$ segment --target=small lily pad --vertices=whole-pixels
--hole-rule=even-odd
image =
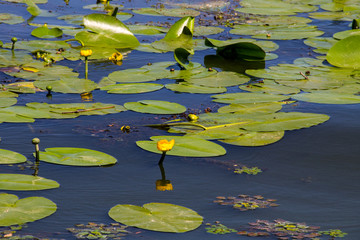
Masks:
[[[0,189],[4,190],[23,191],[43,190],[48,189],[58,188],[60,185],[55,181],[37,176],[20,174],[0,174]]]
[[[63,33],[61,29],[57,28],[48,28],[47,26],[43,26],[35,29],[31,32],[31,36],[32,35],[39,38],[56,38],[62,36]]]
[[[171,151],[167,151],[167,155],[181,156],[192,157],[209,157],[220,156],[226,154],[226,150],[221,146],[213,142],[196,137],[180,136],[154,136],[150,138],[153,141],[137,141],[136,144],[141,148],[148,151],[160,154],[163,154],[157,148],[157,141],[163,139],[167,139],[169,142],[171,139],[175,139],[175,144]]]
[[[115,164],[117,162],[116,158],[112,157],[112,156],[102,152],[89,149],[81,148],[60,147],[58,148],[46,148],[44,152],[40,152],[40,160],[51,163],[63,165],[80,166],[99,166]]]
[[[25,21],[23,17],[13,14],[7,13],[1,13],[0,16],[0,23],[11,24],[11,25],[16,24],[17,24],[21,23]]]
[[[126,225],[154,231],[179,233],[191,231],[197,228],[202,224],[203,218],[196,212],[188,208],[182,206],[166,203],[149,203],[142,206],[123,204],[117,205],[111,208],[108,214],[114,220]]]
[[[21,154],[18,153],[13,151],[2,149],[0,149],[0,164],[13,164],[26,162],[27,158]]]
[[[158,114],[177,114],[182,113],[186,111],[186,107],[183,106],[177,103],[167,102],[168,101],[148,100],[141,100],[143,101],[133,102],[128,102],[124,104],[124,107],[130,110],[137,112],[145,113]]]
[[[4,193],[0,193],[0,212],[2,212],[0,219],[0,226],[7,226],[25,224],[23,223],[32,222],[44,218],[54,213],[58,209],[55,203],[48,199],[43,197],[31,197],[20,199],[15,195]]]

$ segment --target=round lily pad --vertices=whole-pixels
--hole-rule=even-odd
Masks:
[[[203,217],[191,209],[182,206],[166,203],[149,203],[142,206],[123,204],[117,205],[111,208],[108,214],[114,220],[126,225],[154,231],[179,233],[191,231],[199,227],[202,223]]]
[[[0,212],[2,213],[0,216],[0,226],[7,226],[23,224],[28,222],[32,222],[46,217],[52,214],[56,211],[57,207],[55,203],[48,199],[43,197],[31,197],[20,199],[15,195],[11,194],[3,193],[0,196]]]
[[[183,106],[177,103],[167,102],[168,101],[150,100],[141,100],[143,101],[133,102],[128,102],[124,104],[124,107],[130,110],[137,112],[145,113],[158,114],[177,114],[182,113],[186,111],[186,107]]]
[[[0,23],[12,24],[16,24],[21,23],[25,21],[23,17],[16,15],[8,13],[1,13],[0,16]]]
[[[43,161],[56,164],[76,166],[99,166],[115,164],[117,162],[116,158],[112,157],[112,156],[102,152],[89,149],[81,148],[61,147],[56,148],[46,148],[44,152],[40,152],[40,160]]]
[[[339,42],[335,43],[333,47],[328,51],[326,59],[331,64],[338,67],[353,68],[360,68],[360,50],[358,46],[359,46],[360,42],[360,35],[354,35],[349,37],[348,37],[339,41]]]
[[[21,154],[18,153],[13,151],[2,149],[0,149],[0,164],[12,164],[25,162],[27,159],[26,157]]]
[[[43,26],[35,29],[31,32],[31,36],[32,35],[39,38],[54,38],[62,36],[63,33],[61,29],[57,28],[48,28],[47,26]]]
[[[43,190],[48,189],[58,188],[59,184],[55,181],[41,177],[37,176],[20,174],[0,174],[0,189],[4,190],[23,191]]]
[[[148,151],[160,154],[163,154],[157,148],[157,141],[164,139],[169,141],[173,139],[175,140],[175,144],[171,151],[167,151],[167,155],[181,156],[192,157],[207,157],[220,156],[226,154],[226,150],[221,146],[213,142],[209,141],[199,138],[195,137],[179,136],[154,136],[150,138],[153,141],[137,141],[136,144],[141,148]]]

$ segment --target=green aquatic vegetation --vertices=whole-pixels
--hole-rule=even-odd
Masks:
[[[6,13],[1,13],[0,16],[0,23],[11,24],[9,25],[17,24],[21,23],[25,21],[23,17],[13,14],[7,13]]]
[[[19,199],[16,195],[4,193],[0,193],[0,211],[8,213],[0,219],[0,226],[6,226],[17,225],[38,220],[46,217],[54,213],[58,209],[55,203],[48,199],[43,197],[31,197]]]
[[[168,232],[179,233],[191,231],[199,227],[202,223],[203,217],[193,210],[182,206],[166,203],[148,203],[140,206],[125,204],[119,204],[111,208],[109,212],[109,216],[116,221],[126,225],[149,230],[163,232]]]
[[[162,89],[164,87],[162,84],[148,83],[128,83],[126,84],[118,84],[108,85],[100,88],[100,90],[104,90],[108,93],[117,94],[128,94],[143,93],[155,91]]]
[[[327,54],[326,58],[329,63],[335,66],[339,67],[348,68],[352,68],[356,69],[360,68],[359,57],[359,53],[360,51],[357,46],[359,45],[360,41],[360,35],[354,35],[341,40],[339,42],[335,43],[333,47],[331,47]]]
[[[60,186],[56,181],[37,176],[20,174],[0,174],[0,189],[4,190],[21,191],[30,191],[41,190],[57,188]]]
[[[122,239],[122,237],[126,237],[126,236],[131,233],[127,230],[128,226],[117,223],[104,224],[100,223],[88,222],[90,223],[84,224],[77,224],[73,227],[66,229],[70,232],[77,238],[75,239]]]
[[[326,231],[319,231],[318,233],[322,235],[326,235],[330,236],[334,239],[335,238],[341,238],[346,236],[348,234],[343,232],[339,229],[330,229]]]
[[[207,226],[209,226],[205,228],[207,233],[216,234],[227,234],[237,232],[237,230],[230,228],[224,225],[219,222],[215,222],[215,224],[206,223]]]
[[[244,195],[239,195],[236,197],[228,197],[218,196],[214,202],[225,206],[229,205],[233,206],[233,208],[243,211],[253,210],[263,208],[275,207],[279,206],[279,205],[275,203],[276,199],[265,199],[263,196],[259,195],[254,196]]]
[[[27,161],[27,158],[23,155],[13,151],[2,149],[0,149],[0,164],[11,164],[22,163]]]
[[[177,114],[182,113],[186,111],[186,107],[177,103],[170,102],[166,101],[154,100],[140,100],[142,101],[134,102],[128,102],[124,104],[125,109],[131,110],[137,112],[155,114]]]
[[[34,29],[31,33],[31,35],[32,35],[39,38],[56,38],[62,36],[63,33],[61,29],[57,28],[48,28],[48,26],[44,25],[45,26]]]
[[[238,168],[234,170],[234,173],[239,174],[245,173],[249,175],[257,175],[257,174],[262,172],[262,170],[260,168],[256,167],[251,167],[251,168],[244,166],[240,167],[242,168]]]
[[[134,13],[138,14],[154,16],[163,16],[182,17],[191,16],[195,17],[201,14],[199,13],[201,12],[192,9],[186,8],[141,8],[132,10]]]

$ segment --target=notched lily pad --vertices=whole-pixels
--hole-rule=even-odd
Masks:
[[[117,205],[110,209],[109,216],[116,221],[126,225],[154,231],[179,233],[191,231],[197,228],[202,224],[203,218],[196,212],[188,208],[182,206],[166,203],[149,203],[142,206],[123,204]]]

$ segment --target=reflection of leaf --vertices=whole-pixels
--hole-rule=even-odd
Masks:
[[[58,148],[46,148],[44,152],[40,152],[40,160],[43,161],[56,164],[76,166],[98,166],[114,164],[118,161],[115,158],[105,153],[89,149],[81,148],[60,147]]]
[[[142,205],[142,207],[134,205],[122,204],[117,205],[110,209],[109,213],[108,213],[111,218],[126,225],[154,231],[179,233],[186,232],[196,229],[202,224],[203,218],[196,212],[188,208],[177,205],[165,203],[150,203]]]
[[[59,184],[55,181],[47,179],[37,176],[18,174],[0,174],[0,189],[5,190],[27,191],[40,190],[51,189],[60,187],[59,186]]]
[[[84,31],[76,34],[75,38],[81,42],[86,46],[91,46],[117,48],[135,48],[139,45],[139,41],[136,38],[124,24],[116,18],[112,16],[101,14],[94,13],[84,17],[84,24],[87,29],[93,32],[88,32]]]

